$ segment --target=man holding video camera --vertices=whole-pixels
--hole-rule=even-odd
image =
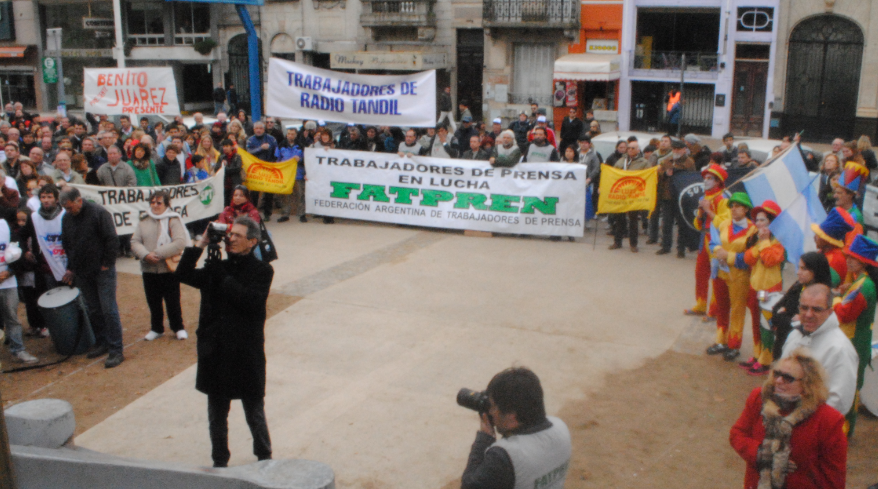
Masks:
[[[481,425],[471,449],[467,465],[462,477],[461,489],[561,489],[564,485],[571,455],[571,438],[566,424],[557,417],[546,417],[541,384],[535,373],[526,367],[508,368],[494,376],[484,394],[475,393],[486,397],[480,410]],[[504,437],[496,440],[495,430]],[[458,402],[467,407],[473,407],[462,402],[459,395]]]
[[[266,304],[273,277],[274,270],[270,265],[257,259],[252,253],[260,235],[259,225],[249,217],[244,216],[236,218],[228,232],[226,242],[227,260],[218,259],[218,243],[226,236],[226,226],[211,223],[196,246],[185,248],[176,272],[181,282],[201,290],[199,326],[197,332],[198,363],[195,389],[208,395],[208,417],[214,467],[227,467],[230,456],[228,445],[228,415],[232,399],[241,399],[245,416],[253,438],[254,453],[259,460],[271,459],[271,445],[264,409],[266,374],[266,359],[264,349],[264,328],[266,317]],[[205,247],[211,247],[203,269],[194,269]]]

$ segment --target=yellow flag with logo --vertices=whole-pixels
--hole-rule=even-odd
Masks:
[[[610,214],[641,210],[651,211],[655,208],[657,197],[658,167],[653,167],[645,170],[631,171],[621,170],[603,163],[601,167],[598,208],[598,213],[606,213]]]
[[[267,162],[259,159],[238,147],[238,153],[241,157],[245,174],[245,186],[252,191],[280,194],[291,194],[294,186],[299,158],[295,157],[282,162]]]

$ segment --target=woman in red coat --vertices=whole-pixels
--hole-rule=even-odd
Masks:
[[[219,217],[218,222],[230,225],[231,226],[237,217],[245,216],[249,217],[258,223],[261,221],[260,215],[257,209],[250,201],[249,189],[242,185],[238,185],[234,187],[230,205],[225,208]]]
[[[744,411],[729,433],[731,445],[746,462],[745,489],[841,489],[845,487],[846,471],[847,440],[842,430],[844,416],[825,403],[828,393],[825,383],[826,374],[822,366],[803,348],[776,363],[763,387],[754,389],[748,398]]]

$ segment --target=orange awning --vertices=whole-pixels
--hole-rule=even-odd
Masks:
[[[0,48],[0,58],[22,58],[24,57],[27,46],[5,46]]]

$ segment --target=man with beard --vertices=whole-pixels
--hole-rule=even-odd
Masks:
[[[547,140],[546,135],[546,129],[538,126],[532,131],[533,139],[529,146],[525,155],[524,162],[558,162],[560,159],[558,152]]]

